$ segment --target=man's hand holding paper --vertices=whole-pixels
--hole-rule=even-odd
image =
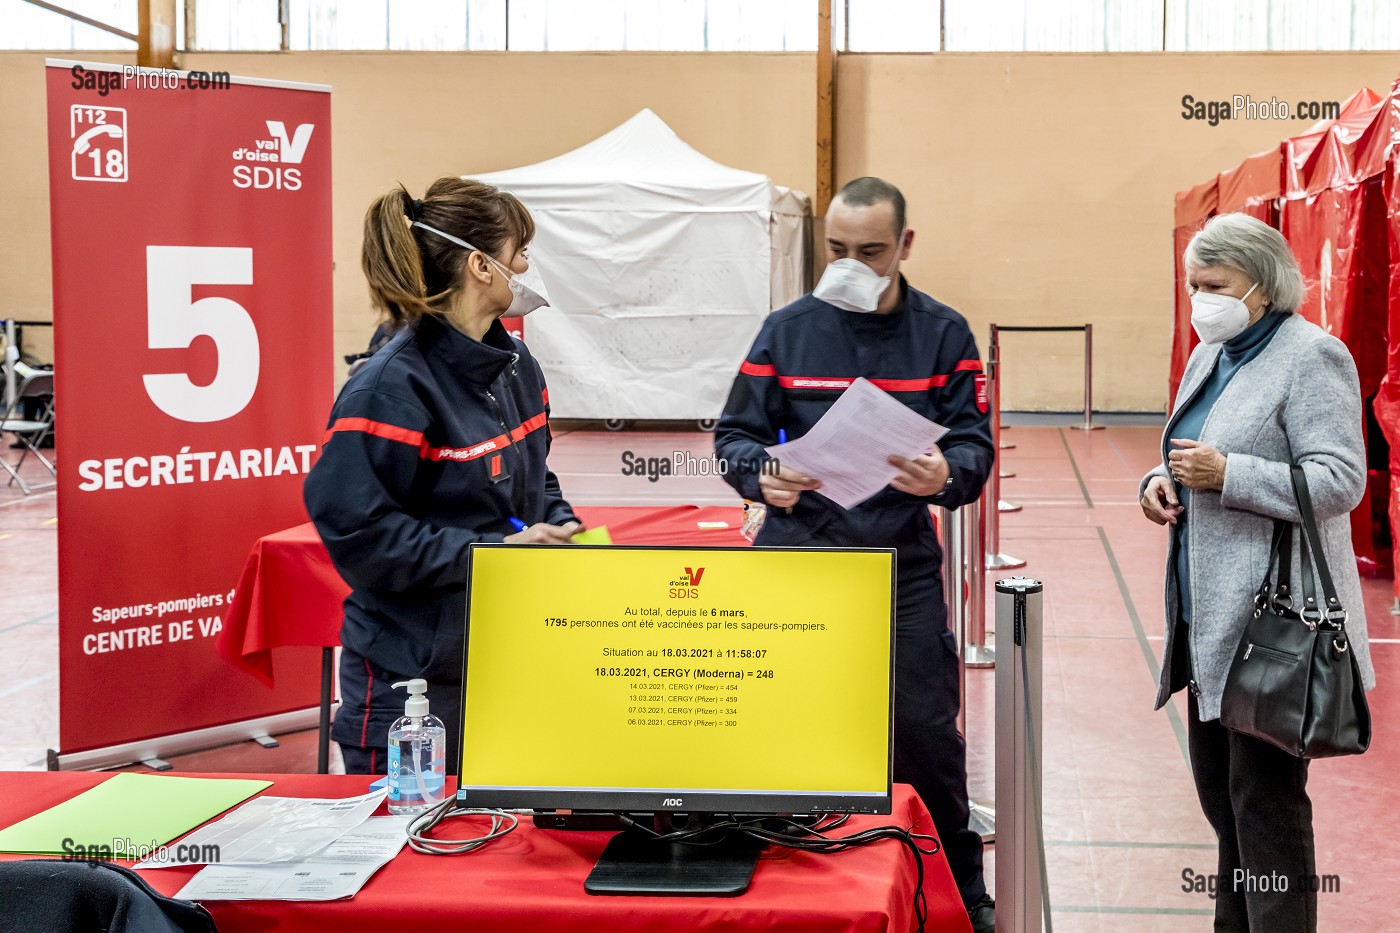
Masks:
[[[806,435],[789,443],[765,448],[782,465],[779,474],[762,485],[765,497],[772,505],[791,506],[803,490],[816,490],[848,510],[878,493],[887,485],[912,495],[932,495],[942,490],[949,468],[935,444],[948,430],[904,406],[864,378],[856,380]]]

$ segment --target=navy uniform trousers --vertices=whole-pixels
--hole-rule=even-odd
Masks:
[[[926,555],[900,558],[897,567],[893,780],[912,785],[930,812],[964,903],[971,905],[987,893],[982,875],[982,841],[980,835],[969,828],[965,740],[956,727],[959,708],[959,659],[956,639],[948,627],[941,575],[935,562]]]

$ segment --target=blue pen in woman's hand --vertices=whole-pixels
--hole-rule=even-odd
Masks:
[[[514,527],[517,532],[524,532],[528,527],[525,522],[513,516],[508,518],[508,522]]]

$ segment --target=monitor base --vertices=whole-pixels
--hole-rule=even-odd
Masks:
[[[631,829],[613,836],[585,882],[585,890],[592,895],[738,896],[748,889],[763,844],[742,834],[728,833],[716,842],[700,845],[658,840]]]

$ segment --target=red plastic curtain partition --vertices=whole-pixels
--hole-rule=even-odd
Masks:
[[[1175,289],[1172,349],[1169,370],[1169,405],[1173,403],[1190,353],[1198,341],[1190,322],[1190,301],[1188,296],[1185,272],[1181,259],[1184,250],[1192,235],[1216,212],[1218,201],[1218,187],[1216,178],[1175,195],[1174,249],[1173,258]]]
[[[1393,146],[1400,141],[1400,79],[1396,80],[1368,139],[1362,141],[1360,161],[1363,171],[1379,167],[1381,182],[1381,202],[1377,209],[1382,219],[1386,234],[1383,254],[1386,264],[1379,274],[1380,281],[1367,284],[1382,294],[1388,326],[1387,365],[1374,406],[1375,416],[1390,445],[1389,468],[1388,514],[1391,530],[1393,567],[1400,568],[1400,495],[1400,163]],[[1400,571],[1393,583],[1396,598],[1400,600]]]
[[[1360,174],[1364,167],[1358,164],[1358,143],[1368,136],[1367,131],[1382,115],[1381,98],[1364,88],[1347,100],[1339,117],[1285,142],[1285,188],[1280,227],[1297,257],[1308,288],[1299,313],[1345,342],[1358,366],[1363,400],[1376,394],[1385,371],[1386,310],[1374,288],[1367,288],[1384,270],[1388,257],[1383,217],[1379,212],[1380,186]],[[1369,491],[1352,514],[1353,544],[1361,569],[1373,571],[1377,568]]]

